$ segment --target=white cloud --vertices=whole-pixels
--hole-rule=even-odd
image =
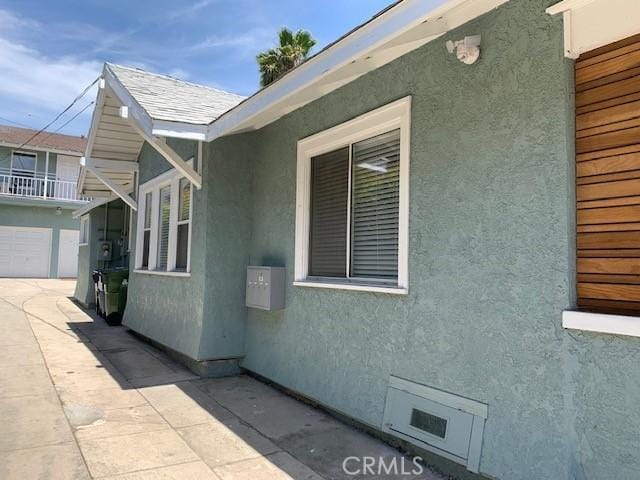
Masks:
[[[37,108],[55,111],[60,110],[69,103],[101,73],[101,63],[94,61],[81,61],[71,57],[51,58],[44,56],[37,51],[22,45],[0,37],[0,49],[3,53],[0,57],[0,69],[2,76],[0,83],[0,97],[7,99],[18,99],[23,103]]]

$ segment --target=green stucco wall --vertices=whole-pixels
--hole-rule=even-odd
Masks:
[[[122,267],[128,265],[128,243],[125,235],[126,225],[126,207],[123,201],[118,199],[93,209],[88,213],[89,219],[89,244],[79,246],[78,273],[74,296],[79,301],[86,306],[95,306],[94,282],[92,276],[92,272],[97,269]],[[107,263],[98,260],[98,244],[105,239],[111,241],[113,246],[112,260]]]
[[[501,479],[636,479],[640,477],[640,414],[634,406],[640,395],[639,376],[640,340],[573,333],[561,329],[561,311],[574,306],[574,192],[572,63],[562,57],[562,21],[543,12],[552,1],[515,0],[446,36],[454,40],[473,34],[482,34],[482,58],[475,66],[464,66],[445,50],[442,38],[291,114],[257,133],[253,161],[251,264],[286,265],[288,276],[286,310],[271,313],[249,310],[244,367],[372,425],[380,426],[389,376],[393,374],[488,403],[489,407],[480,470]],[[412,95],[410,206],[410,293],[407,297],[292,287],[294,256],[296,141],[407,95]]]
[[[45,207],[35,206],[36,201],[31,201],[20,199],[7,198],[0,200],[0,226],[12,226],[27,227],[52,228],[52,241],[49,274],[49,278],[56,278],[58,274],[58,256],[59,250],[60,230],[79,230],[79,221],[72,217],[72,210],[67,208],[62,208],[58,215],[55,207]]]
[[[562,56],[562,21],[544,14],[552,0],[511,0],[506,5],[298,110],[257,132],[220,139],[204,147],[203,190],[195,191],[191,278],[156,277],[133,273],[125,325],[194,359],[226,358],[245,353],[242,366],[369,425],[380,427],[389,375],[396,375],[489,404],[480,471],[501,480],[636,479],[640,477],[640,413],[635,406],[640,395],[640,339],[563,331],[560,313],[575,306],[575,216],[573,131],[573,64]],[[405,96],[412,95],[410,181],[410,293],[406,296],[293,287],[296,165],[296,141]],[[284,265],[287,269],[286,309],[275,313],[244,309],[244,270],[248,264]],[[482,57],[476,65],[466,67],[445,51],[444,40],[482,34]],[[170,167],[146,145],[139,160],[142,183]],[[185,159],[196,153],[194,142],[171,142]]]
[[[123,322],[129,328],[189,357],[198,359],[202,334],[203,293],[205,286],[205,225],[202,221],[193,223],[192,234],[191,261],[192,269],[190,278],[161,276],[133,272],[135,264],[135,231],[132,240],[132,249],[130,266],[129,299]],[[140,184],[143,184],[171,168],[171,165],[150,146],[146,143],[142,149],[139,159]],[[169,144],[186,160],[197,154],[197,143],[188,141],[170,140]],[[199,218],[206,213],[206,190],[193,191],[193,213],[195,218]],[[134,226],[137,219],[137,215],[134,215]]]

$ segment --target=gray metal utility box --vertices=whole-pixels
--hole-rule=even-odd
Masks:
[[[246,292],[246,307],[255,308],[266,310],[279,310],[284,308],[285,292],[285,271],[284,267],[275,267],[249,266],[247,269]]]

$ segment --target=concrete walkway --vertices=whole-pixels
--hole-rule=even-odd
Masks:
[[[74,287],[74,281],[0,279],[0,458],[0,480],[117,478],[122,479],[248,480],[382,478],[442,478],[426,471],[420,475],[351,475],[343,470],[343,460],[348,456],[384,458],[387,465],[393,460],[411,469],[411,461],[386,445],[249,377],[241,376],[222,379],[200,379],[150,346],[139,341],[121,327],[109,327],[101,320],[90,317],[69,299]],[[353,460],[347,469],[354,473],[361,464]]]

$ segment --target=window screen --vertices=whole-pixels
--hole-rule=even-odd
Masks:
[[[341,149],[318,156],[311,159],[311,210],[310,233],[309,262],[309,274],[313,276],[336,277],[347,277],[347,218],[349,179],[349,146]]]
[[[162,270],[166,270],[167,268],[170,221],[171,186],[167,186],[160,189],[159,194],[159,217],[158,240],[158,256],[157,269]]]

